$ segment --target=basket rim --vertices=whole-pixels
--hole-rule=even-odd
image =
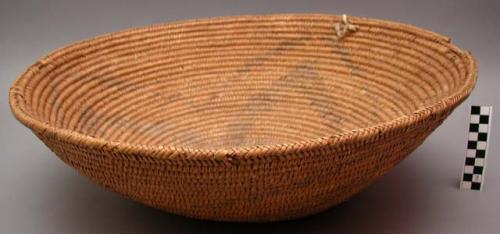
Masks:
[[[275,155],[282,155],[295,152],[312,150],[328,146],[343,144],[355,141],[366,141],[372,139],[376,139],[381,131],[388,131],[401,130],[431,116],[440,115],[448,113],[469,96],[477,81],[477,63],[471,53],[462,49],[451,43],[450,39],[437,33],[408,24],[372,18],[349,16],[353,23],[364,21],[380,24],[388,27],[401,28],[415,32],[420,36],[433,38],[435,42],[444,45],[459,56],[467,67],[467,72],[463,86],[456,89],[454,93],[427,107],[416,110],[411,114],[406,114],[395,119],[367,127],[355,129],[337,134],[290,143],[234,147],[230,148],[200,149],[170,145],[147,145],[113,141],[102,138],[94,137],[78,132],[50,125],[35,118],[23,110],[23,96],[22,82],[35,74],[39,65],[49,61],[59,53],[78,45],[111,36],[159,27],[170,26],[179,26],[210,21],[223,21],[252,19],[270,17],[328,17],[341,19],[339,15],[316,13],[286,13],[278,14],[240,15],[202,18],[198,19],[182,20],[131,28],[101,35],[88,39],[79,41],[53,51],[33,64],[14,80],[9,92],[9,104],[14,115],[22,124],[31,129],[38,135],[49,135],[55,139],[78,145],[85,145],[92,148],[128,154],[137,154],[151,158],[197,160],[221,160],[229,162],[236,159],[249,159]]]

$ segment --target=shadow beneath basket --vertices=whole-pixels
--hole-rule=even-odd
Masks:
[[[418,181],[426,171],[423,165],[416,166],[419,157],[431,157],[418,149],[408,158],[382,178],[348,201],[319,214],[296,220],[263,224],[228,223],[196,220],[169,214],[126,199],[94,184],[76,173],[59,177],[57,181],[51,181],[52,185],[60,188],[46,192],[55,191],[64,192],[65,202],[64,207],[59,207],[53,211],[51,222],[56,222],[69,229],[64,231],[87,233],[278,233],[325,233],[340,232],[371,233],[375,231],[399,233],[409,230],[428,215],[431,194],[425,192],[426,184]],[[52,196],[61,196],[61,194],[52,194]],[[429,222],[438,222],[433,220]]]

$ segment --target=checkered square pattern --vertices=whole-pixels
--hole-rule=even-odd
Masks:
[[[484,183],[484,178],[488,143],[488,139],[492,110],[492,106],[471,106],[468,138],[465,164],[462,177],[461,188],[473,190],[481,190]]]

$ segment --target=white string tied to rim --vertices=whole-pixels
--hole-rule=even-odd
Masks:
[[[337,37],[337,39],[341,39],[342,38],[349,32],[354,32],[358,30],[358,26],[354,25],[349,22],[346,14],[343,14],[342,17],[342,24],[340,23],[336,23],[335,25],[335,29]]]

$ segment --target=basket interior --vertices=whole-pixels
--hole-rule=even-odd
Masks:
[[[113,34],[76,44],[58,51],[41,61],[26,80],[24,99],[26,112],[36,119],[53,126],[112,141],[151,145],[163,145],[205,149],[293,143],[327,136],[383,123],[411,113],[439,102],[463,87],[467,76],[467,65],[461,58],[460,53],[437,35],[411,27],[356,18],[350,20],[361,28],[337,41],[333,25],[340,20],[334,16],[262,16],[258,17],[239,17],[163,25]]]

